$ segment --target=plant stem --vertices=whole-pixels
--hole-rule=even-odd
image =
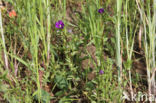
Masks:
[[[3,50],[4,54],[5,66],[8,71],[9,71],[8,62],[7,53],[5,43],[4,33],[3,29],[2,16],[1,11],[1,7],[0,9],[0,28],[2,40],[2,43],[4,51]]]
[[[121,55],[120,50],[121,52],[120,47],[120,32],[121,18],[121,14],[122,0],[117,0],[117,21],[116,25],[117,23],[116,36],[116,60],[118,72],[118,78],[119,86],[121,84],[122,80],[122,64],[121,66],[122,62],[121,59]]]

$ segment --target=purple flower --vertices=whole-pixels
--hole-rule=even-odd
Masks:
[[[72,29],[68,29],[68,33],[72,33]]]
[[[101,70],[99,72],[100,75],[104,74],[104,72],[105,71]]]
[[[63,29],[64,28],[64,24],[62,20],[58,20],[60,21],[56,22],[55,27],[59,29]]]
[[[97,11],[101,14],[104,12],[104,8],[101,8]]]

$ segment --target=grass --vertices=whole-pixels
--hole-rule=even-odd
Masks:
[[[141,102],[145,101],[152,102],[149,98],[155,95],[155,26],[156,8],[155,10],[156,1],[149,0],[145,1],[137,0],[118,0],[114,1],[108,0],[76,0],[78,1],[71,0],[13,0],[1,0],[2,4],[0,14],[0,31],[1,35],[0,42],[0,98],[0,102],[5,103],[110,103],[114,102],[123,103],[132,101],[135,102]],[[62,29],[57,28],[55,25],[60,19],[64,24]],[[139,93],[147,94],[147,100],[142,98]],[[13,9],[16,12],[17,16],[9,16]],[[97,11],[103,7],[104,12],[100,13]],[[135,99],[133,97],[137,95]]]

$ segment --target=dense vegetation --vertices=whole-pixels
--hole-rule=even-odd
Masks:
[[[156,25],[156,0],[2,0],[0,7],[0,103],[108,103],[143,102],[150,102],[154,101],[156,92],[155,83],[155,72],[156,68],[155,55],[156,44],[155,46],[156,33],[155,29]],[[154,96],[154,99],[148,99]],[[143,96],[140,97],[141,93]]]

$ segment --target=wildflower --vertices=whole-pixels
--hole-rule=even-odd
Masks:
[[[68,33],[72,33],[72,29],[68,29]]]
[[[64,24],[62,20],[58,20],[60,21],[56,22],[55,27],[59,29],[63,29],[64,28]]]
[[[99,72],[100,75],[104,74],[104,72],[105,71],[101,70]]]
[[[13,17],[17,16],[16,12],[13,10],[9,12],[9,17]]]
[[[97,11],[101,14],[104,12],[104,8],[101,8]]]

